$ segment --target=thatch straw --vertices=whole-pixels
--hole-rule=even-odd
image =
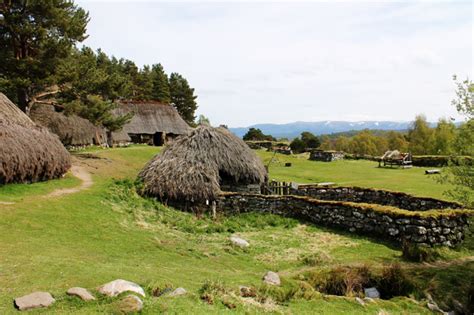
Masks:
[[[156,197],[165,200],[200,202],[207,200],[214,200],[221,191],[220,186],[221,176],[225,176],[227,181],[230,177],[236,185],[249,184],[261,184],[266,181],[267,173],[261,161],[253,151],[240,139],[225,128],[216,128],[201,126],[194,130],[187,136],[180,136],[148,163],[139,175],[144,184],[143,194]]]
[[[57,135],[62,143],[67,146],[75,146],[90,145],[94,144],[98,145],[106,143],[107,139],[105,130],[94,125],[89,121],[76,115],[65,116],[64,114],[55,111],[53,106],[49,105],[34,105],[30,113],[31,119],[38,124],[49,129],[53,133]]]
[[[37,126],[6,97],[0,93],[0,184],[16,182],[20,183],[41,181],[59,177],[63,175],[70,167],[70,156],[57,137],[49,132],[44,128]]]
[[[182,135],[187,134],[191,129],[181,117],[177,111],[173,106],[152,101],[123,101],[117,104],[119,105],[113,110],[113,114],[117,116],[122,116],[131,113],[133,114],[132,119],[119,131],[111,133],[114,141],[114,142],[131,141],[129,134],[147,134],[152,135],[158,132],[163,132],[167,134]]]

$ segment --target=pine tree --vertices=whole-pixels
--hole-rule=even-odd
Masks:
[[[188,124],[193,125],[195,120],[195,112],[197,108],[196,98],[198,97],[194,95],[194,89],[190,87],[187,80],[181,75],[177,73],[171,73],[169,81],[170,89],[171,103],[177,110],[181,116]]]
[[[2,86],[8,86],[7,94],[16,102],[23,111],[27,112],[35,99],[49,87],[55,84],[55,77],[58,62],[67,57],[75,43],[84,40],[86,36],[86,27],[89,20],[88,13],[75,5],[72,1],[62,0],[52,0],[50,1],[3,1],[0,5],[0,56],[0,72],[2,76]]]
[[[152,78],[152,88],[151,95],[152,99],[163,103],[168,104],[171,102],[170,88],[169,81],[168,77],[163,68],[162,64],[157,64],[152,66],[151,74]]]

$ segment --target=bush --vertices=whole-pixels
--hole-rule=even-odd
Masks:
[[[374,286],[375,282],[367,266],[356,267],[344,266],[340,266],[335,268],[334,268],[325,273],[320,272],[311,274],[309,277],[308,282],[314,286],[318,291],[327,294],[342,296],[363,296],[364,287]]]
[[[397,296],[407,296],[414,291],[415,287],[413,283],[407,276],[399,264],[393,264],[389,266],[384,268],[377,284],[377,287],[380,293],[382,298],[388,299]]]
[[[304,265],[311,266],[315,266],[321,264],[321,263],[329,260],[330,258],[327,254],[319,252],[314,253],[302,255],[298,258]]]
[[[411,243],[406,241],[404,241],[402,245],[402,257],[408,261],[417,262],[430,262],[434,261],[439,258],[440,255],[436,249]]]

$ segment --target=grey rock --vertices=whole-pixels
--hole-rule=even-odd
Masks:
[[[392,228],[390,228],[388,229],[389,235],[394,236],[398,234],[399,234],[399,233],[398,229]]]
[[[370,287],[372,288],[364,288],[364,293],[366,297],[373,298],[380,298],[380,294],[378,290],[374,287]]]
[[[428,309],[429,309],[434,312],[444,313],[438,306],[436,303],[432,302],[428,302],[427,305]]]
[[[15,306],[21,311],[31,309],[39,308],[48,307],[53,304],[55,300],[50,293],[46,292],[35,292],[15,299],[14,302]]]
[[[66,293],[71,296],[76,296],[82,299],[82,300],[87,301],[95,300],[95,298],[89,291],[84,288],[78,287],[74,287],[69,289],[68,289]]]
[[[281,283],[279,275],[277,273],[270,271],[269,271],[264,275],[263,280],[267,284],[279,286]]]
[[[355,299],[360,305],[365,306],[365,304],[364,300],[360,299],[362,298],[356,297]]]
[[[131,313],[140,312],[143,308],[143,303],[141,299],[135,295],[128,295],[121,300],[119,304],[120,311],[124,313]]]
[[[100,293],[111,297],[116,296],[124,292],[134,292],[144,297],[146,296],[144,290],[138,284],[128,281],[120,279],[119,279],[112,281],[101,286],[98,290]]]
[[[185,295],[187,292],[184,288],[180,287],[179,287],[169,294],[170,297],[173,297]]]
[[[239,237],[235,236],[231,236],[230,239],[231,243],[236,246],[243,248],[245,248],[249,246],[250,245],[249,242]]]

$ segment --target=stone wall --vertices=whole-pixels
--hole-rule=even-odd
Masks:
[[[308,196],[322,200],[345,201],[369,203],[396,207],[402,209],[417,211],[424,211],[432,209],[459,209],[463,207],[460,204],[431,198],[416,197],[405,193],[376,189],[357,187],[334,187],[328,188],[318,187],[314,185],[298,185],[297,188],[291,190],[291,194],[295,195]]]
[[[469,210],[447,210],[413,211],[404,210],[386,206],[360,203],[319,200],[304,196],[270,196],[234,193],[223,193],[217,202],[217,210],[229,215],[247,212],[259,212],[270,213],[290,217],[312,223],[346,229],[351,232],[378,236],[390,240],[400,242],[405,241],[429,246],[442,245],[451,247],[461,243],[468,228],[468,217],[473,212]]]

